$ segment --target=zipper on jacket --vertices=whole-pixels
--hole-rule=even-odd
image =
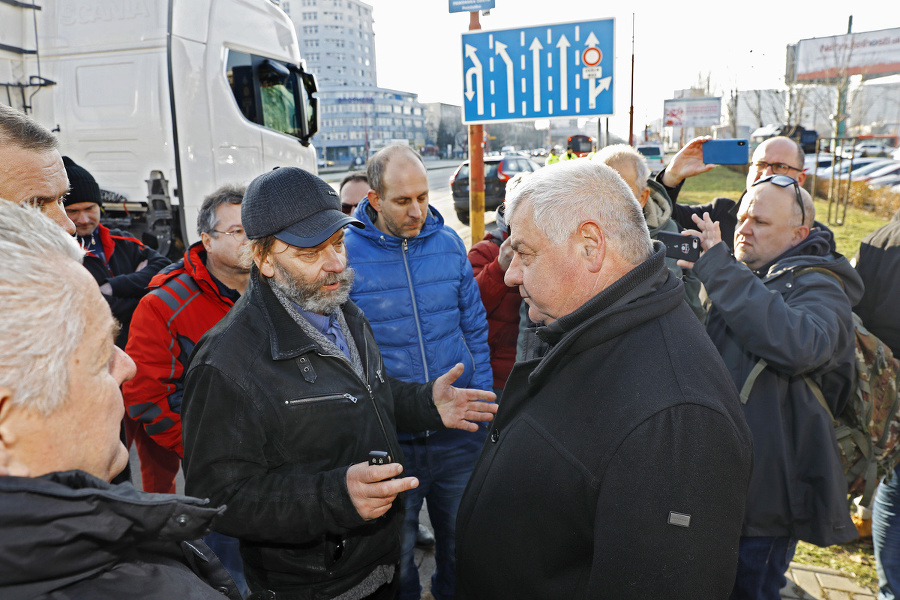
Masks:
[[[395,449],[391,448],[390,439],[388,435],[381,415],[379,411],[375,400],[374,391],[366,379],[360,377],[347,359],[343,355],[339,356],[328,354],[323,354],[316,352],[322,357],[343,359],[346,364],[350,367],[350,370],[357,379],[361,382],[368,392],[374,411],[377,417],[387,446],[393,454]],[[334,395],[339,398],[346,397],[356,403],[358,399],[350,394],[344,394],[342,395]],[[378,379],[383,383],[381,376],[381,370],[377,369]],[[303,399],[295,401],[286,401],[286,404],[290,402],[302,403]],[[328,397],[321,397],[319,398],[312,398],[307,400],[320,400]],[[368,372],[368,363],[364,367]],[[369,358],[366,354],[366,362]],[[368,350],[364,351],[368,354]]]
[[[290,400],[285,400],[285,405],[291,406],[295,406],[303,404],[336,400],[348,400],[354,404],[358,402],[358,398],[348,393],[341,394],[335,394]]]
[[[421,326],[418,313],[407,255],[408,251],[408,240],[403,238],[402,245],[402,255],[411,297],[420,350],[425,377],[425,381],[430,381],[430,377],[428,367]]]

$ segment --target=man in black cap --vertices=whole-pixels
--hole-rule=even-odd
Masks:
[[[109,304],[114,317],[122,325],[115,343],[121,348],[125,348],[132,314],[147,290],[147,286],[154,275],[171,262],[126,232],[115,229],[111,230],[100,223],[101,211],[100,207],[101,199],[100,189],[92,174],[65,155],[63,161],[69,181],[69,191],[63,200],[68,218],[74,223],[78,241],[87,252],[83,263],[100,286],[100,291]]]
[[[240,539],[247,583],[258,598],[392,598],[395,592],[403,509],[396,496],[418,485],[416,478],[403,477],[396,432],[449,427],[473,431],[496,412],[493,393],[450,386],[462,372],[462,364],[426,384],[403,383],[387,376],[368,321],[349,297],[354,272],[348,269],[343,227],[363,224],[342,212],[338,194],[321,179],[297,168],[283,167],[256,178],[246,190],[241,215],[252,265],[249,288],[226,316],[198,342],[186,373],[182,412],[186,491],[229,507],[213,529]]]

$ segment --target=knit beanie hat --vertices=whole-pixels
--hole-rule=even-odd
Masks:
[[[79,203],[90,202],[100,205],[101,201],[100,189],[99,186],[91,174],[85,169],[78,165],[67,156],[63,156],[62,158],[65,166],[70,186],[69,192],[64,200],[64,205],[68,206]]]

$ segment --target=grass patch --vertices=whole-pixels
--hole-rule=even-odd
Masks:
[[[861,240],[871,232],[888,222],[888,216],[893,212],[885,200],[880,199],[877,205],[871,203],[871,194],[867,195],[868,190],[861,184],[854,184],[845,218],[843,208],[832,204],[829,220],[829,206],[828,201],[820,198],[815,201],[817,220],[827,225],[833,233],[838,251],[849,258],[855,256]],[[709,172],[686,179],[678,198],[679,202],[686,204],[707,204],[717,197],[725,197],[738,201],[747,181],[745,174],[719,166]],[[870,212],[875,205],[883,216]],[[837,225],[838,217],[843,218],[843,225]]]
[[[878,583],[872,544],[870,540],[853,542],[824,548],[802,542],[798,543],[794,561],[801,564],[829,568],[839,572],[851,579],[860,586],[868,589],[877,595]]]

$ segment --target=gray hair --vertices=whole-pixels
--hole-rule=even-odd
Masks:
[[[6,200],[0,200],[0,341],[0,386],[13,390],[12,403],[47,416],[61,406],[67,398],[70,380],[69,361],[76,352],[84,334],[86,315],[75,300],[83,294],[74,279],[63,272],[66,261],[81,263],[84,253],[73,237],[34,208],[18,206]]]
[[[631,165],[636,175],[637,181],[634,182],[636,189],[641,192],[648,187],[647,181],[651,174],[651,171],[644,156],[633,147],[626,144],[617,144],[605,147],[595,154],[592,159],[615,169],[615,165],[625,163]]]
[[[380,197],[384,197],[384,174],[390,160],[396,155],[400,154],[416,159],[427,169],[421,156],[414,150],[408,146],[398,144],[394,144],[386,147],[380,150],[374,155],[368,161],[366,174],[370,188],[376,192]]]
[[[56,150],[58,146],[58,140],[52,133],[24,113],[7,105],[0,104],[0,146],[9,145],[32,151],[41,152]]]
[[[583,221],[594,220],[599,223],[611,248],[631,265],[639,265],[652,254],[652,244],[641,208],[627,184],[613,169],[596,161],[578,160],[557,164],[552,168],[535,171],[507,194],[507,221],[512,225],[513,216],[521,201],[527,203],[532,207],[535,224],[548,238],[553,245],[563,244]]]
[[[241,205],[246,190],[246,186],[234,184],[225,184],[209,195],[205,197],[197,216],[197,228],[198,234],[206,233],[212,235],[212,232],[218,227],[219,221],[216,212],[219,206],[228,203],[234,205]]]

